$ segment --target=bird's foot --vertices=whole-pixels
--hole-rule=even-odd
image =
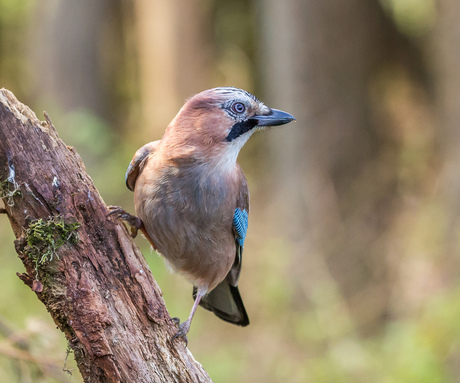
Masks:
[[[143,228],[143,224],[142,220],[138,217],[131,214],[127,212],[122,208],[117,206],[107,206],[110,211],[108,215],[106,216],[110,216],[113,215],[124,220],[130,225],[131,229],[131,237],[134,238],[137,236],[139,230]]]
[[[173,339],[178,338],[182,338],[185,342],[186,348],[188,344],[187,332],[188,333],[190,328],[191,322],[190,320],[187,320],[181,323],[179,318],[176,317],[171,319],[177,324],[179,329],[177,333],[174,335]]]

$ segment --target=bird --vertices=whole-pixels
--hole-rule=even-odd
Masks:
[[[161,140],[150,142],[137,150],[127,170],[125,178],[127,187],[134,192],[135,216],[116,206],[111,206],[109,215],[114,214],[130,223],[133,237],[140,230],[157,252],[162,255],[172,270],[181,274],[192,283],[194,303],[188,319],[181,323],[178,318],[173,318],[179,327],[175,337],[183,338],[187,344],[187,337],[195,311],[199,305],[210,311],[223,320],[241,326],[246,326],[250,323],[238,287],[238,283],[241,271],[243,250],[248,226],[249,202],[249,192],[246,178],[237,160],[240,150],[254,132],[267,127],[283,125],[295,120],[294,116],[286,112],[268,107],[251,93],[235,87],[219,87],[203,91],[189,98],[168,126]]]

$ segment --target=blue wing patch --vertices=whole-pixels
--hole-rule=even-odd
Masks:
[[[235,211],[233,221],[234,228],[236,232],[236,239],[238,243],[240,246],[244,246],[244,243],[248,226],[248,212],[244,209],[242,210],[238,208]]]

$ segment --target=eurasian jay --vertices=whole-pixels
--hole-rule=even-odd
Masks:
[[[238,280],[241,272],[243,248],[248,225],[249,197],[248,185],[243,172],[237,162],[237,157],[241,148],[255,131],[265,127],[287,124],[295,119],[291,114],[267,107],[253,95],[241,89],[230,87],[220,87],[201,92],[188,100],[168,126],[161,140],[148,143],[137,151],[126,172],[126,186],[134,192],[136,217],[117,207],[111,207],[112,213],[128,221],[134,227],[133,236],[140,229],[156,251],[162,255],[173,270],[185,276],[193,285],[194,304],[187,320],[179,325],[179,329],[175,337],[182,337],[185,341],[196,309],[200,305],[224,320],[243,327],[250,323],[238,289]]]

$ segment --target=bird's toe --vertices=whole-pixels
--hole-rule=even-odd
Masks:
[[[174,318],[171,318],[174,323],[178,326],[180,325],[180,318],[176,317],[172,317]]]
[[[109,209],[109,214],[108,212],[107,217],[113,215],[117,215],[123,211],[122,207],[110,205],[106,207]]]
[[[134,238],[137,236],[138,230],[139,230],[143,227],[143,223],[141,219],[138,217],[131,214],[127,212],[122,208],[118,206],[107,206],[110,211],[107,215],[107,217],[112,215],[122,219],[128,223],[131,227],[131,237]]]
[[[190,323],[188,320],[178,325],[179,329],[175,335],[174,335],[173,339],[180,338],[182,338],[185,342],[186,348],[188,344],[187,332],[188,334],[190,327]],[[172,318],[175,319],[177,318]]]

